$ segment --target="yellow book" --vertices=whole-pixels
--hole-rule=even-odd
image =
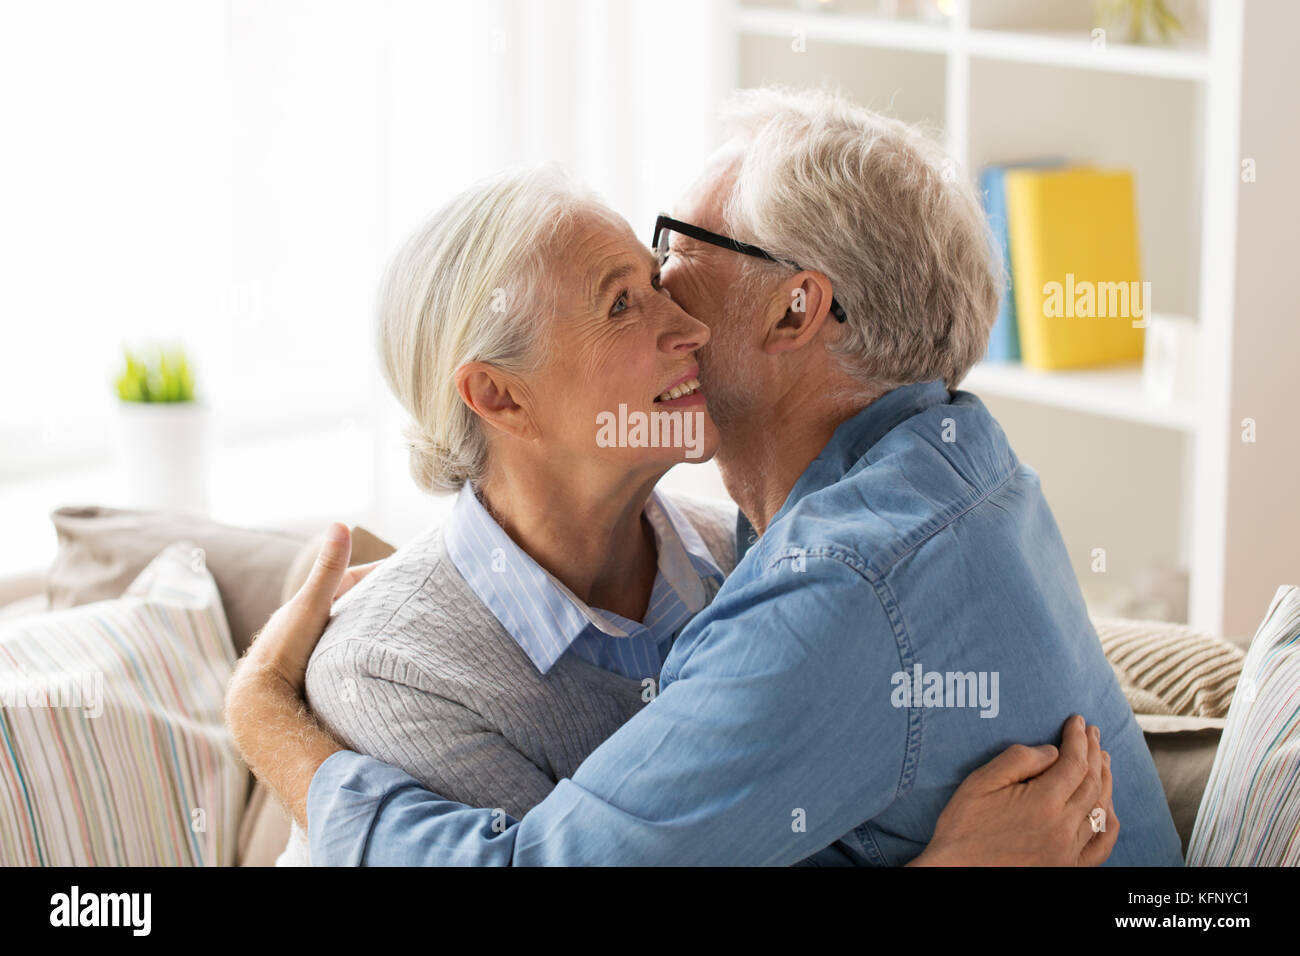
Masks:
[[[1132,173],[1080,167],[1055,170],[1013,169],[1005,174],[1009,244],[1023,364],[1038,369],[1058,369],[1137,360],[1143,355],[1144,330],[1150,307],[1150,282],[1142,282]]]

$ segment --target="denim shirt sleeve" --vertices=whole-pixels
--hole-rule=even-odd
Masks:
[[[681,634],[665,668],[660,695],[596,749],[574,774],[519,820],[441,799],[400,770],[350,752],[335,753],[318,769],[308,794],[309,833],[313,863],[320,865],[411,865],[792,864],[819,851],[883,810],[905,790],[916,755],[908,749],[908,710],[891,706],[892,675],[900,670],[899,646],[889,614],[855,556],[820,551],[777,561],[748,583],[724,592]]]

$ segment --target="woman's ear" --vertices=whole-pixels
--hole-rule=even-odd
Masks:
[[[489,363],[472,362],[459,367],[455,374],[455,383],[459,394],[466,405],[486,423],[514,437],[527,441],[535,438],[540,434],[529,410],[530,404],[526,389],[521,381]]]
[[[804,270],[782,283],[777,290],[778,299],[774,301],[771,314],[775,320],[768,329],[762,347],[770,355],[801,349],[816,338],[830,312],[832,289],[829,278],[820,272]]]

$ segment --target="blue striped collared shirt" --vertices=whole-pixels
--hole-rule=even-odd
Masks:
[[[544,675],[567,650],[596,666],[635,679],[656,678],[679,630],[712,600],[725,578],[697,531],[672,503],[653,491],[644,510],[657,542],[658,569],[644,622],[633,621],[613,612],[588,606],[516,544],[495,521],[466,482],[443,528],[448,554],[467,583]]]

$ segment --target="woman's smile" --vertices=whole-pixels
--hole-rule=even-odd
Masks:
[[[706,404],[699,378],[699,368],[696,366],[677,379],[657,396],[653,403],[668,408],[682,408],[698,404]]]

